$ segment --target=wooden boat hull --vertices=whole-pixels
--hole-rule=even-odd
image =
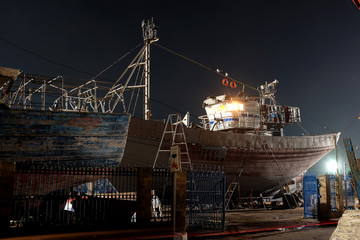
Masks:
[[[0,161],[23,162],[41,162],[47,165],[51,165],[88,166],[118,166],[123,156],[127,138],[128,129],[130,118],[130,114],[112,114],[69,112],[56,112],[33,110],[27,110],[9,109],[4,105],[0,105],[0,120],[1,124],[0,133]]]

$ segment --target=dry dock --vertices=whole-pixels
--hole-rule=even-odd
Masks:
[[[319,221],[316,219],[305,219],[304,216],[303,208],[296,208],[298,209],[262,210],[248,210],[237,212],[226,212],[226,228],[225,232],[211,233],[188,233],[189,239],[195,239],[199,238],[204,239],[275,239],[319,239],[329,239],[336,227],[336,219],[328,221]]]
[[[249,210],[234,212],[227,212],[226,217],[226,230],[223,232],[189,232],[185,234],[176,236],[165,229],[162,231],[151,231],[151,229],[137,230],[112,231],[96,232],[72,233],[51,235],[33,236],[26,237],[26,239],[90,239],[186,239],[185,235],[190,239],[225,239],[229,240],[242,239],[259,239],[263,240],[278,239],[296,239],[300,240],[309,239],[325,240],[329,239],[336,227],[336,221],[321,222],[315,219],[303,219],[303,208],[298,209],[266,210]],[[16,240],[21,238],[12,238]]]

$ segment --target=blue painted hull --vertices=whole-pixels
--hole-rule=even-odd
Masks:
[[[114,167],[119,165],[122,159],[126,145],[130,116],[129,114],[112,114],[92,113],[70,112],[55,112],[36,110],[24,110],[10,109],[3,105],[0,105],[0,161],[25,161],[50,165],[89,166],[93,167],[98,166],[107,166]]]

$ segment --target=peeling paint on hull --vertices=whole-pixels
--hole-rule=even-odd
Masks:
[[[112,114],[92,113],[70,112],[56,112],[33,110],[26,110],[10,109],[2,105],[0,108],[0,120],[1,124],[0,133],[0,161],[19,161],[40,162],[48,164],[55,164],[74,166],[118,166],[122,159],[126,142],[130,118],[130,114]]]

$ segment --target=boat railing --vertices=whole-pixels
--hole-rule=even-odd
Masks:
[[[299,123],[301,122],[300,109],[297,107],[288,106],[272,105],[266,105],[262,110],[262,115],[263,117],[262,122],[266,124],[290,124]]]
[[[200,116],[199,119],[200,119],[204,129],[207,130],[212,130],[214,131],[230,129],[252,129],[259,128],[260,126],[260,116],[258,113],[252,112],[242,112],[236,115],[222,114],[223,113],[215,114],[210,120],[208,116],[206,115]]]
[[[203,127],[204,130],[208,130],[210,129],[210,125],[208,116],[207,115],[203,115],[198,117],[201,121],[201,123]]]

